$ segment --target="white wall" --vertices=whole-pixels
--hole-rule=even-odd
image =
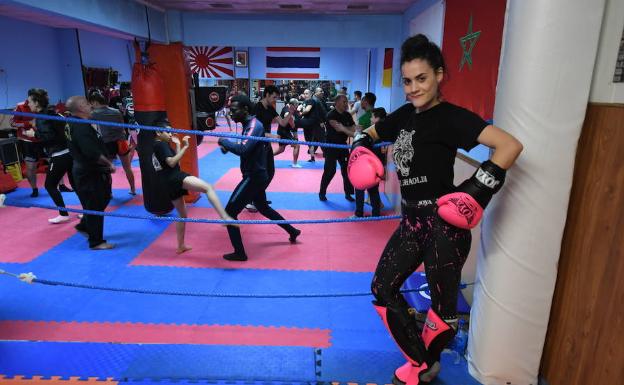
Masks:
[[[409,37],[420,33],[425,34],[432,41],[441,47],[444,24],[444,18],[445,4],[444,0],[440,0],[435,2],[425,9],[419,14],[412,18],[409,22]]]
[[[596,61],[592,81],[590,96],[590,102],[603,103],[624,103],[624,83],[613,83],[613,78],[618,51],[624,28],[624,1],[620,0],[607,0]]]

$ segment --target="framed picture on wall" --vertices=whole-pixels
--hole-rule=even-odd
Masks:
[[[248,55],[247,51],[236,51],[235,54],[236,63],[236,67],[247,67],[248,59],[247,61],[248,56],[246,55]]]

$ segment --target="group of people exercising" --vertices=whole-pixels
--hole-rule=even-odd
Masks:
[[[328,136],[346,144],[346,136],[355,136],[350,150],[325,150],[326,163],[319,198],[324,201],[327,186],[338,161],[343,169],[345,188],[352,186],[357,190],[373,189],[383,176],[384,166],[373,148],[376,141],[391,142],[402,198],[402,219],[383,250],[371,284],[375,309],[406,358],[406,363],[395,371],[394,383],[416,385],[432,381],[440,371],[440,353],[455,334],[457,326],[456,306],[462,268],[470,249],[471,239],[470,229],[477,225],[491,197],[502,188],[507,170],[512,166],[522,150],[522,144],[507,132],[487,122],[472,112],[442,100],[439,87],[445,76],[445,64],[440,48],[421,34],[407,39],[402,45],[400,58],[403,87],[408,103],[358,133],[353,129],[354,123],[349,115],[345,97],[337,97],[335,108],[328,116]],[[284,219],[267,203],[266,190],[275,173],[274,154],[269,142],[253,139],[269,136],[271,124],[276,121],[282,129],[302,126],[296,115],[294,102],[280,116],[272,106],[273,90],[267,86],[263,99],[255,106],[245,94],[231,98],[229,114],[234,121],[242,124],[244,139],[239,141],[220,137],[218,143],[223,153],[239,155],[242,179],[223,208],[211,185],[180,170],[179,162],[189,145],[187,136],[180,139],[164,131],[155,133],[153,164],[159,177],[166,181],[169,196],[181,217],[187,215],[182,198],[188,190],[204,192],[222,219],[234,220],[247,204],[253,203],[261,214],[272,220]],[[111,188],[110,174],[114,169],[98,131],[87,123],[71,123],[60,125],[37,119],[36,129],[28,133],[42,141],[51,159],[46,186],[57,206],[64,206],[56,187],[62,174],[71,169],[76,190],[84,209],[103,211],[110,200]],[[417,322],[400,290],[404,282],[423,263],[433,303],[422,326]],[[458,186],[453,186],[453,168],[457,149],[469,150],[480,143],[493,149],[492,157],[481,164],[474,175]],[[103,217],[85,215],[77,228],[88,233],[90,247],[94,249],[112,248],[101,236]],[[228,261],[244,261],[248,258],[243,245],[239,228],[230,222],[227,229],[234,251],[223,256]],[[67,108],[73,117],[88,119],[93,107],[85,97],[75,96],[67,100]],[[52,114],[46,96],[34,92],[27,101],[33,112]],[[190,249],[184,242],[184,223],[177,223],[176,227],[178,238],[177,252],[182,253]],[[287,233],[290,242],[295,243],[302,231],[288,224],[279,224]]]

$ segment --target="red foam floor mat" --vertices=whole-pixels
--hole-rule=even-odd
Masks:
[[[132,265],[170,266],[200,268],[303,270],[353,272],[373,272],[387,241],[397,225],[397,221],[371,222],[294,225],[303,231],[296,244],[290,244],[287,233],[276,225],[241,225],[242,238],[249,260],[245,262],[233,262],[222,259],[222,255],[233,251],[226,229],[222,226],[211,224],[187,223],[186,230],[186,243],[192,250],[180,255],[175,254],[176,244],[175,225],[171,224],[156,240],[131,262]],[[326,211],[304,211],[279,210],[286,219],[320,219],[349,217],[350,213]],[[189,217],[214,219],[218,218],[212,208],[189,208]],[[261,215],[244,211],[238,219],[265,219]]]
[[[123,343],[140,344],[181,344],[255,346],[298,346],[326,348],[330,346],[330,333],[328,329],[321,329],[285,327],[248,326],[230,325],[201,325],[153,324],[122,322],[84,322],[26,321],[19,320],[15,321],[0,321],[0,340],[35,341]]]
[[[269,185],[267,192],[282,192],[305,193],[318,193],[320,186],[320,181],[323,170],[313,169],[294,169],[282,168],[277,171],[279,174],[279,183],[275,181]],[[241,180],[241,173],[239,168],[232,168],[225,173],[213,186],[218,190],[233,191],[236,186]],[[344,193],[342,177],[338,168],[336,174],[330,183],[327,190],[328,193]]]
[[[74,235],[76,231],[73,227],[78,221],[75,214],[70,214],[72,220],[67,223],[53,225],[48,223],[48,219],[58,215],[57,211],[35,208],[28,209],[19,207],[3,207],[0,216],[0,228],[5,229],[11,229],[12,233],[20,234],[20,239],[25,240],[31,240],[27,242],[22,241],[16,242],[14,237],[0,237],[0,262],[17,263],[24,263],[29,262],[48,250]],[[51,200],[48,204],[52,205]]]

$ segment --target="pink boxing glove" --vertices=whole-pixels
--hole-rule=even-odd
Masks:
[[[448,223],[454,226],[465,229],[471,229],[477,225],[481,219],[483,214],[483,209],[472,196],[464,192],[454,192],[441,197],[437,199],[438,211],[438,215]]]
[[[456,191],[438,198],[437,203],[438,207],[438,215],[448,223],[457,227],[466,229],[470,229],[476,226],[482,218],[483,211],[490,201],[494,194],[500,190],[505,180],[506,171],[491,161],[487,160],[481,164],[472,177],[468,179],[456,188]]]
[[[384,176],[384,168],[382,163],[378,157],[369,149],[363,146],[354,148],[349,157],[348,165],[347,169],[348,177],[355,189],[364,190],[378,185]]]

